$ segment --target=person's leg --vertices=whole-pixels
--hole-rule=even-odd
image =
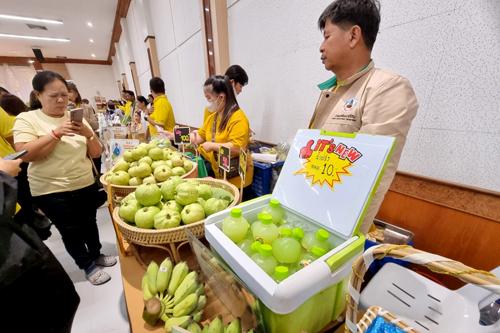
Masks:
[[[72,192],[64,192],[51,194],[35,197],[36,202],[45,214],[53,223],[59,231],[62,237],[63,242],[66,249],[80,269],[87,270],[93,263],[93,259],[90,255],[87,249],[85,240],[83,236],[85,230],[82,219],[78,211],[74,210],[75,206]]]

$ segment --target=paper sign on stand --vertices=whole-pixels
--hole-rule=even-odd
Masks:
[[[225,146],[221,146],[219,150],[218,158],[218,162],[219,168],[223,170],[224,172],[224,180],[226,180],[226,176],[227,172],[230,172],[231,155],[230,148]]]
[[[181,146],[182,151],[184,154],[185,150],[185,145],[190,144],[190,128],[188,127],[179,127],[175,126],[173,131],[174,133],[174,143],[177,145]]]
[[[111,139],[109,142],[109,147],[111,154],[112,161],[114,161],[118,158],[122,156],[125,150],[129,150],[134,148],[139,145],[139,140],[135,139]]]

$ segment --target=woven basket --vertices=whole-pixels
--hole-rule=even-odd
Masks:
[[[162,245],[170,243],[175,243],[184,242],[188,240],[185,230],[189,229],[196,237],[200,238],[204,236],[204,220],[192,224],[179,226],[175,228],[158,230],[154,229],[143,229],[129,224],[122,220],[118,213],[118,207],[116,207],[113,212],[113,218],[122,234],[125,239],[132,243],[145,246],[158,245]],[[240,194],[236,186],[224,181],[211,178],[200,178],[195,180],[199,183],[221,188],[231,193],[234,197],[233,202],[229,204],[229,207],[235,206],[239,201]]]
[[[417,250],[410,246],[406,245],[397,245],[385,244],[370,248],[361,256],[357,258],[353,265],[353,271],[349,283],[349,293],[347,297],[346,320],[345,333],[361,333],[365,332],[366,320],[357,321],[359,302],[359,298],[365,274],[372,259],[382,259],[386,257],[391,257],[423,266],[436,273],[449,275],[459,279],[464,282],[475,284],[497,293],[500,288],[500,280],[490,273],[472,268],[453,260],[433,255],[424,251]],[[404,330],[414,333],[419,331],[414,329],[391,314],[384,311],[389,320]],[[424,263],[414,258],[426,256],[436,259]],[[370,318],[373,314],[366,317]]]
[[[105,179],[105,178],[108,173],[104,173],[100,178],[100,182],[104,185],[103,186],[106,191],[110,185],[113,189],[115,195],[120,197],[124,197],[133,192],[136,190],[137,186],[129,186],[109,184],[108,183]],[[198,176],[198,168],[197,163],[191,161],[193,164],[193,168],[188,172],[182,176],[180,177],[183,178],[197,178]]]
[[[358,323],[357,328],[359,333],[365,333],[368,329],[377,316],[381,317],[387,322],[389,322],[406,332],[415,333],[419,333],[408,325],[400,320],[390,312],[384,310],[380,307],[376,306],[371,306],[373,307],[368,308],[364,315]]]

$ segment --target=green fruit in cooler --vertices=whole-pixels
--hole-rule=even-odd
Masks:
[[[276,266],[273,273],[273,278],[278,282],[280,282],[287,278],[290,274],[288,267],[284,266]]]
[[[262,213],[262,212],[258,214],[258,221],[254,222],[251,228],[254,239],[263,243],[270,244],[279,236],[279,232],[278,228],[272,221],[272,216],[268,213]]]
[[[297,227],[292,229],[292,236],[296,239],[300,241],[301,240],[304,238],[304,232],[302,228]]]
[[[301,242],[302,245],[305,249],[309,251],[315,246],[322,248],[327,251],[330,250],[330,245],[328,241],[329,236],[331,235],[325,230],[323,229],[319,229],[315,232],[310,232],[305,235]]]
[[[270,214],[272,217],[272,222],[278,225],[283,224],[284,222],[285,212],[281,205],[281,204],[277,199],[273,198],[269,201],[269,205],[265,207],[262,211],[262,212],[266,212]]]
[[[311,252],[306,252],[302,253],[299,259],[299,264],[302,268],[310,264],[318,258],[322,256],[327,253],[327,251],[321,247],[313,246],[310,251]]]
[[[249,256],[250,256],[255,253],[252,249],[252,247],[253,239],[249,238],[245,238],[239,245],[240,249]]]
[[[299,241],[291,237],[293,232],[289,229],[283,229],[282,232],[282,237],[274,240],[272,244],[273,252],[274,257],[281,263],[286,264],[292,264],[298,262],[301,252],[302,247]],[[285,231],[289,231],[284,234],[283,233]]]
[[[248,232],[250,226],[248,222],[242,215],[242,210],[239,208],[233,208],[229,216],[224,219],[222,223],[222,230],[226,236],[228,236],[233,242],[238,243],[244,240]]]
[[[276,260],[273,256],[273,249],[271,245],[267,244],[262,244],[259,248],[258,252],[251,257],[254,262],[264,270],[267,274],[272,275],[274,271],[277,264]]]

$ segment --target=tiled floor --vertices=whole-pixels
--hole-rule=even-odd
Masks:
[[[65,249],[60,235],[54,226],[51,230],[53,235],[45,242],[63,266],[73,281],[76,289],[81,299],[73,324],[72,333],[126,333],[130,331],[124,296],[119,263],[112,267],[104,269],[111,275],[111,281],[101,286],[94,286],[87,281],[83,273],[76,265]],[[116,241],[115,235],[108,211],[106,207],[102,207],[98,211],[97,217],[101,243],[103,247],[102,252],[109,255],[117,255]]]

